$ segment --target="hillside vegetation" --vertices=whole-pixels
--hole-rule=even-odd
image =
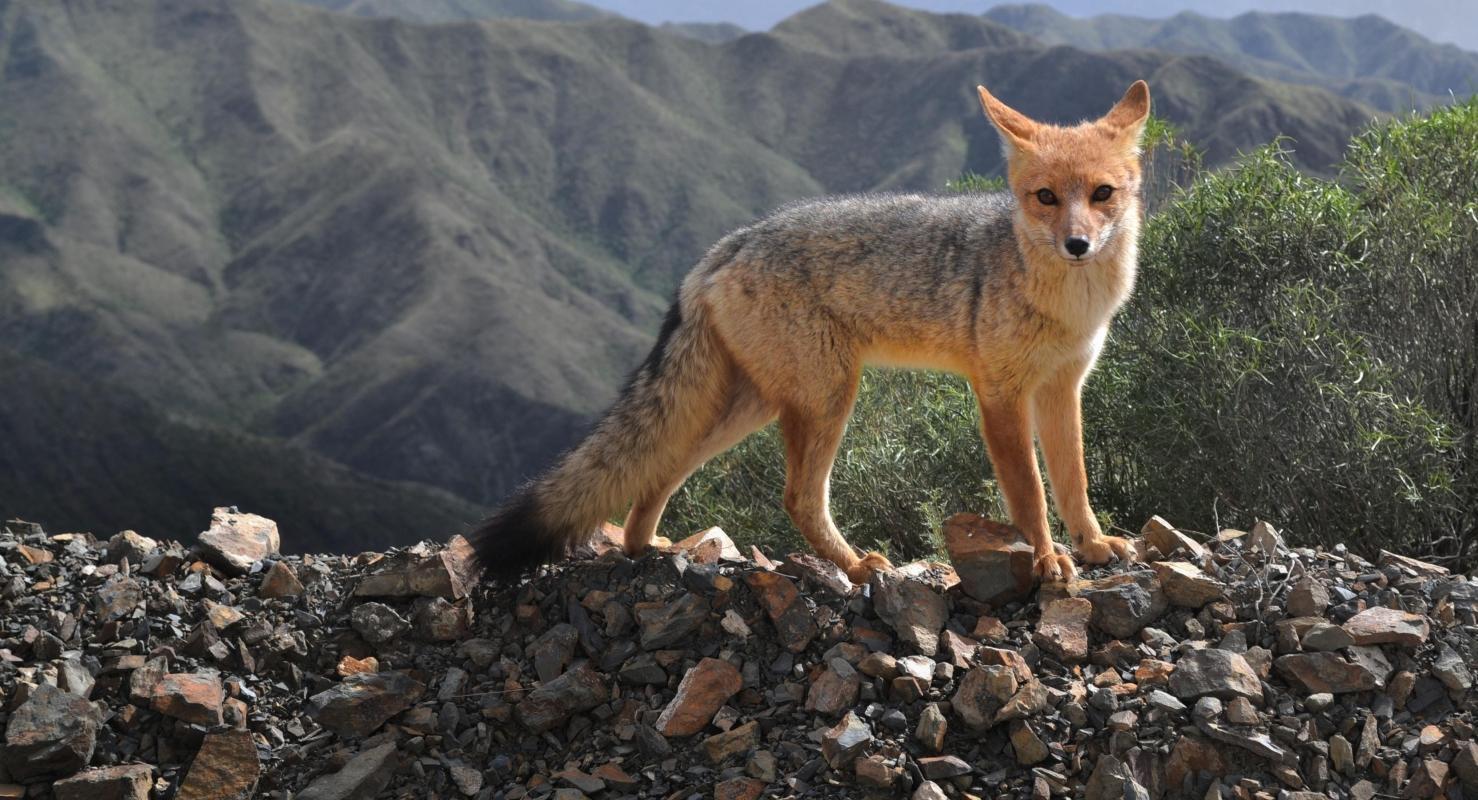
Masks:
[[[1137,293],[1117,318],[1098,368],[1084,390],[1091,497],[1107,523],[1134,527],[1155,512],[1201,532],[1272,519],[1298,541],[1349,545],[1365,552],[1404,548],[1433,558],[1472,563],[1478,544],[1478,172],[1478,99],[1373,128],[1354,139],[1337,179],[1314,178],[1297,170],[1284,149],[1272,145],[1195,181],[1147,221]],[[869,374],[832,483],[837,524],[860,546],[883,546],[904,558],[934,550],[940,517],[961,509],[1002,514],[976,427],[975,405],[962,381],[950,376],[879,371]],[[719,458],[696,476],[670,506],[675,531],[720,522],[737,537],[798,544],[778,502],[784,474],[774,428]]]
[[[0,0],[0,340],[25,357],[135,394],[161,417],[285,442],[377,479],[424,483],[488,505],[575,439],[642,355],[677,279],[720,235],[786,201],[833,192],[939,188],[963,171],[997,173],[1000,150],[971,93],[983,79],[1026,112],[1055,121],[1097,115],[1136,77],[1152,81],[1158,109],[1219,164],[1282,133],[1294,137],[1298,165],[1326,170],[1372,110],[1319,88],[1254,79],[1218,60],[1146,51],[1099,53],[1053,47],[979,17],[924,14],[869,0],[846,0],[816,7],[769,31],[714,45],[616,18],[567,23],[517,19],[425,26],[264,0],[146,0],[108,4],[71,0]],[[60,502],[50,525],[71,528],[93,518]],[[96,452],[56,455],[97,461]]]

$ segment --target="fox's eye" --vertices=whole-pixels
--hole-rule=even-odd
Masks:
[[[1102,185],[1095,189],[1091,197],[1094,202],[1103,202],[1108,200],[1112,195],[1114,190],[1112,186]]]
[[[1057,196],[1049,189],[1044,188],[1036,191],[1036,196],[1039,202],[1044,205],[1055,205],[1057,202]]]

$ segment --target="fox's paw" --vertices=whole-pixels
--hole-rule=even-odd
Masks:
[[[873,572],[884,571],[889,571],[894,568],[887,558],[876,552],[869,552],[846,570],[848,578],[854,583],[867,583]]]
[[[1086,537],[1076,546],[1076,555],[1085,564],[1100,565],[1116,559],[1126,562],[1134,561],[1135,549],[1132,543],[1121,537],[1101,535],[1090,539]]]
[[[1042,581],[1052,582],[1072,580],[1077,574],[1076,568],[1070,556],[1058,552],[1053,548],[1044,553],[1037,553],[1034,564],[1034,572]]]

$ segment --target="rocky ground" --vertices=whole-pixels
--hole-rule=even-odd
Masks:
[[[223,508],[190,548],[125,532],[104,540],[9,522],[0,535],[0,798],[507,798],[955,797],[1216,798],[1478,798],[1472,662],[1478,629],[1478,582],[1393,553],[1372,564],[1350,553],[1289,549],[1270,525],[1201,539],[1153,518],[1138,546],[1146,562],[1097,570],[1070,584],[1032,585],[1029,550],[1005,527],[960,514],[944,530],[953,566],[918,562],[855,587],[834,567],[805,555],[742,554],[717,528],[633,562],[602,537],[585,554],[514,587],[478,583],[462,542],[355,556],[281,556],[275,524]]]

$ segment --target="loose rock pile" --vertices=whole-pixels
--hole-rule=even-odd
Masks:
[[[495,798],[886,797],[1273,798],[1478,797],[1473,666],[1478,624],[1478,582],[1393,553],[1372,564],[1348,552],[1289,549],[1268,524],[1199,540],[1157,518],[1145,526],[1140,563],[1093,571],[1070,583],[1034,587],[1029,554],[1012,529],[960,514],[944,530],[954,566],[919,561],[855,587],[836,567],[808,555],[746,557],[716,528],[635,561],[622,555],[610,530],[580,556],[513,587],[478,583],[465,541],[357,556],[281,556],[275,524],[221,508],[191,549],[125,532],[101,541],[86,534],[52,534],[14,521],[0,531],[0,798]]]

